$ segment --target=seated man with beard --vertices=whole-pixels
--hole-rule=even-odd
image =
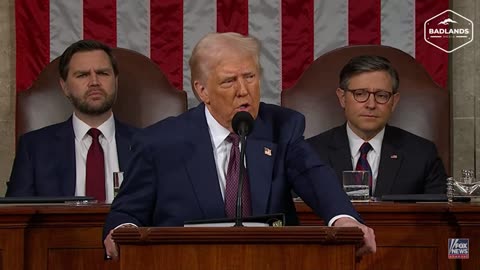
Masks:
[[[135,129],[119,122],[113,115],[112,108],[116,98],[118,78],[118,67],[109,47],[99,42],[90,40],[81,40],[68,47],[61,56],[59,63],[60,83],[64,94],[71,102],[74,108],[72,116],[64,122],[53,125],[27,133],[20,137],[6,196],[91,196],[100,201],[111,202],[113,198],[113,172],[122,171],[128,163],[130,157],[129,148]]]

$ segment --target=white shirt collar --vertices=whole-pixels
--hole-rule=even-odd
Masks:
[[[217,121],[211,114],[206,106],[205,107],[205,112],[207,124],[208,125],[211,138],[214,148],[215,149],[216,149],[223,143],[230,133],[230,131],[217,122]]]
[[[361,146],[365,141],[356,134],[353,131],[349,126],[348,122],[346,126],[349,143],[352,158],[359,154],[359,150]],[[384,136],[385,131],[385,127],[370,140],[368,141],[372,147],[372,151],[373,151],[378,154],[380,153],[382,143]]]
[[[102,135],[109,143],[113,140],[115,133],[115,123],[113,115],[113,113],[107,120],[98,127],[96,128],[101,131]],[[87,134],[91,127],[77,117],[75,113],[73,113],[72,120],[73,128],[75,136],[78,140],[82,140]]]

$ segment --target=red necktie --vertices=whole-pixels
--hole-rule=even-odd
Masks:
[[[236,211],[236,205],[238,186],[239,175],[240,165],[239,136],[235,134],[231,133],[226,140],[232,143],[226,178],[225,203],[225,210],[227,217],[235,217]],[[243,208],[242,213],[243,217],[251,215],[251,209],[250,190],[248,177],[246,171],[243,175],[242,202]]]
[[[86,195],[94,197],[97,200],[102,202],[106,200],[105,189],[105,172],[104,155],[102,147],[99,141],[99,136],[102,132],[95,128],[91,128],[88,133],[92,138],[92,143],[88,151],[86,162]]]
[[[359,150],[361,155],[357,162],[357,164],[355,170],[360,171],[366,171],[370,172],[369,181],[369,185],[370,189],[372,189],[372,177],[373,177],[372,173],[371,168],[368,162],[367,157],[368,152],[372,149],[372,147],[368,142],[364,142],[360,148]]]

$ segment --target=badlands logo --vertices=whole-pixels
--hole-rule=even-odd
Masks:
[[[445,52],[450,53],[464,46],[473,41],[473,22],[469,19],[451,10],[445,10],[424,22],[424,38],[426,42]]]

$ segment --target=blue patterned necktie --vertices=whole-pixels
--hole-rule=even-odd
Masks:
[[[231,133],[226,140],[232,144],[229,160],[226,178],[225,199],[225,210],[227,217],[235,217],[236,209],[236,203],[237,197],[238,185],[240,166],[240,155],[239,144],[240,138],[238,135]],[[243,185],[241,197],[242,197],[242,206],[243,204],[242,215],[243,217],[251,215],[251,208],[250,189],[248,176],[246,170],[243,176]]]
[[[371,168],[369,164],[367,159],[367,155],[370,150],[372,150],[372,146],[367,142],[364,142],[360,148],[359,150],[360,154],[360,158],[358,159],[357,164],[355,170],[360,171],[367,171],[370,173],[369,180],[370,194],[372,194],[372,177],[373,177]]]

